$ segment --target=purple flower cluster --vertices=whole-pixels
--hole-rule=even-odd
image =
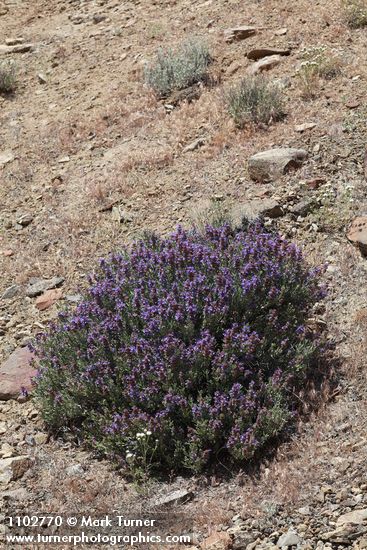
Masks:
[[[44,418],[52,429],[68,428],[76,431],[100,450],[123,461],[137,434],[145,429],[152,433],[151,441],[154,446],[154,466],[158,469],[202,469],[222,455],[237,461],[250,457],[270,439],[283,430],[295,413],[295,396],[311,373],[318,354],[318,345],[304,328],[311,305],[322,298],[318,270],[308,269],[298,248],[256,224],[243,231],[235,231],[228,225],[206,228],[205,232],[178,230],[164,240],[153,234],[135,243],[130,249],[101,260],[98,270],[90,278],[85,298],[74,311],[62,313],[47,334],[41,335],[35,346],[40,363],[35,392],[42,406]]]

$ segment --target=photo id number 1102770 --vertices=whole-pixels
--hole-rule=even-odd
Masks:
[[[53,525],[60,527],[63,523],[63,518],[60,516],[42,516],[44,515],[36,516],[26,516],[7,516],[5,519],[5,525],[11,528],[12,527],[49,527]]]

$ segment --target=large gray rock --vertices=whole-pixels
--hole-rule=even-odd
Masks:
[[[300,537],[298,536],[296,532],[290,529],[288,532],[280,536],[277,543],[278,547],[283,548],[287,548],[293,546],[297,546],[301,541]]]
[[[248,167],[249,176],[256,181],[272,181],[279,178],[288,171],[295,168],[298,168],[307,157],[307,153],[304,149],[286,148],[276,148],[258,153],[249,158]]]

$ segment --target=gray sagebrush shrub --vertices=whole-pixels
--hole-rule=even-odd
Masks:
[[[246,77],[238,84],[230,89],[226,96],[227,108],[237,127],[242,128],[249,123],[260,123],[267,124],[280,119],[284,116],[284,102],[283,95],[279,87],[268,82],[263,76]]]
[[[145,80],[148,86],[152,88],[159,98],[166,98],[174,91],[184,89],[196,83],[205,81],[208,73],[208,68],[211,61],[211,57],[207,46],[197,39],[190,39],[182,44],[177,50],[167,49],[158,51],[156,59],[153,63],[147,65],[145,69]]]

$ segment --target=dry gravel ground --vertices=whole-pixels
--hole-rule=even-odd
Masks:
[[[299,535],[299,549],[367,548],[367,524],[362,521],[341,528],[336,519],[348,511],[367,508],[366,436],[366,398],[367,260],[345,240],[345,226],[355,215],[367,212],[367,196],[363,165],[366,141],[366,31],[347,28],[339,1],[320,0],[316,2],[208,0],[204,2],[184,1],[19,1],[0,1],[0,40],[22,37],[34,49],[10,55],[17,65],[18,88],[12,96],[0,96],[0,153],[9,152],[12,159],[0,167],[0,296],[12,285],[18,286],[15,297],[0,300],[0,359],[5,359],[16,346],[24,344],[57,312],[57,305],[42,312],[35,308],[35,299],[24,295],[30,278],[64,277],[62,304],[74,294],[99,257],[138,236],[146,229],[167,233],[178,223],[189,224],[194,217],[205,216],[204,206],[211,197],[229,209],[247,210],[260,200],[275,199],[284,207],[285,216],[269,222],[302,245],[312,263],[328,262],[327,281],[330,289],[325,311],[317,314],[319,327],[326,320],[341,366],[339,385],[321,411],[299,427],[299,432],[256,470],[210,479],[178,479],[141,488],[128,484],[112,466],[64,441],[48,440],[32,403],[0,402],[1,443],[10,446],[14,455],[29,454],[34,462],[21,479],[12,482],[0,493],[2,510],[86,511],[103,514],[113,509],[143,510],[153,497],[180,487],[194,491],[194,499],[179,510],[195,519],[198,546],[210,533],[227,532],[230,540],[215,543],[221,548],[278,548],[279,536],[293,526]],[[190,34],[206,39],[214,58],[213,71],[220,83],[210,90],[204,90],[198,100],[169,110],[142,85],[143,67],[160,46],[175,45]],[[291,54],[269,72],[268,77],[284,85],[287,118],[268,128],[236,130],[227,114],[223,98],[227,88],[242,77],[250,64],[246,52],[260,45],[291,49]],[[303,147],[310,154],[301,169],[271,184],[253,184],[245,171],[249,155],[274,146]],[[340,75],[320,83],[314,100],[304,101],[296,75],[302,47],[326,44],[329,54],[342,60]],[[313,199],[321,192],[304,183],[320,176],[339,193],[323,210],[299,217],[290,211],[302,199]],[[263,28],[257,35],[229,45],[223,39],[223,29],[246,24]],[[189,143],[202,136],[205,145],[191,152],[182,152]],[[119,205],[125,220],[119,224],[109,206]],[[315,128],[297,133],[295,126],[315,121]],[[26,213],[31,221],[26,227],[17,222]],[[355,187],[347,197],[344,190],[348,183]]]

